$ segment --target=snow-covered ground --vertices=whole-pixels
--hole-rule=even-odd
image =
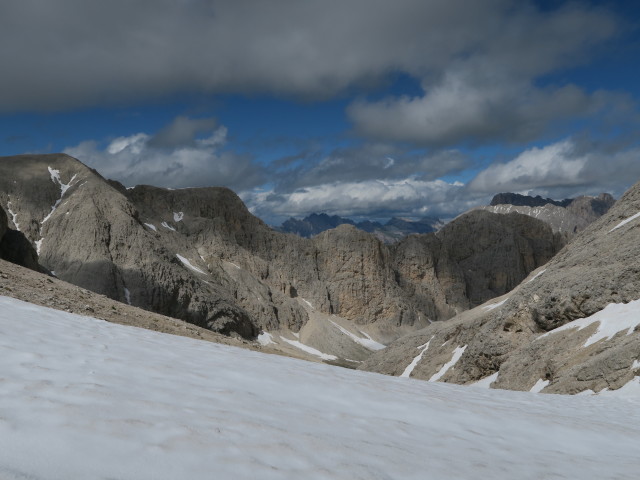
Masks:
[[[470,388],[360,372],[127,327],[36,306],[0,296],[0,479],[29,479],[300,479],[599,479],[637,479],[639,470],[640,400],[589,396],[572,397]]]

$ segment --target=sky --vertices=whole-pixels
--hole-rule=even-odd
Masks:
[[[149,184],[166,187],[226,186],[238,193],[253,213],[274,226],[288,218],[323,212],[352,218],[384,220],[393,216],[450,218],[474,206],[487,203],[495,193],[510,191],[559,199],[608,192],[618,197],[640,178],[640,61],[640,7],[633,1],[421,0],[152,0],[5,0],[0,5],[0,155],[64,152],[127,186]]]

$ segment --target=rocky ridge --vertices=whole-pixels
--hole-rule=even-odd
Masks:
[[[7,207],[13,223],[39,251],[41,264],[63,280],[125,303],[184,320],[217,332],[252,339],[262,332],[262,342],[282,350],[332,361],[365,359],[378,343],[385,343],[508,291],[534,268],[548,261],[562,245],[549,227],[534,219],[519,215],[497,216],[478,211],[462,217],[436,234],[413,235],[393,246],[384,245],[372,235],[345,224],[309,239],[277,232],[249,213],[236,194],[225,188],[171,190],[142,185],[129,190],[103,178],[77,160],[65,155],[7,157],[0,159],[0,204]],[[502,239],[496,248],[495,228]],[[509,263],[514,269],[499,273]],[[325,342],[328,334],[336,341]]]
[[[472,310],[464,312],[447,322],[432,325],[419,332],[408,335],[368,358],[359,368],[394,375],[403,375],[421,379],[466,384],[480,383],[495,388],[541,391],[551,393],[575,393],[618,389],[632,381],[640,374],[640,328],[634,304],[640,297],[640,222],[640,183],[634,186],[603,216],[589,226],[546,265],[534,272],[513,291]]]

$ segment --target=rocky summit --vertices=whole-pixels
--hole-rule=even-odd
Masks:
[[[546,263],[565,243],[549,226],[529,216],[470,212],[435,233],[409,236],[394,245],[386,245],[374,236],[351,225],[341,225],[308,239],[275,231],[250,213],[236,194],[225,188],[196,188],[175,190],[144,186],[128,189],[103,177],[71,156],[56,154],[7,157],[0,159],[0,205],[6,209],[8,231],[18,232],[36,252],[41,266],[60,279],[118,301],[183,320],[220,333],[254,339],[288,354],[354,366],[385,344],[436,321],[444,320],[513,288],[534,269]]]
[[[487,387],[575,394],[590,391],[614,390],[629,384],[640,374],[640,257],[637,252],[640,240],[640,182],[633,187],[603,216],[591,224],[546,265],[533,272],[514,290],[479,307],[462,313],[449,321],[431,325],[421,331],[404,337],[367,359],[360,368],[393,375],[403,375],[427,380],[479,385]]]

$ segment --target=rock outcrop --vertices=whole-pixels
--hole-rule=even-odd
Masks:
[[[557,393],[572,393],[618,389],[640,375],[640,305],[636,306],[640,293],[640,182],[630,189],[609,212],[589,226],[546,265],[532,274],[515,290],[484,305],[463,313],[448,322],[432,325],[420,332],[403,338],[368,359],[360,368],[395,375],[405,374],[417,378],[468,384],[483,380],[486,386]],[[408,368],[420,353],[420,358],[413,367]]]

